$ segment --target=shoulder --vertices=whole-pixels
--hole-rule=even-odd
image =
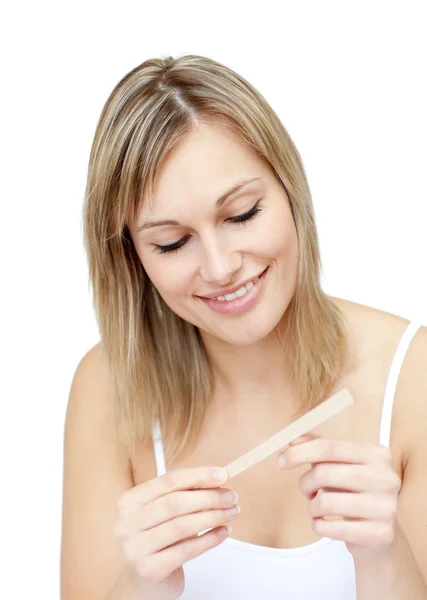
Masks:
[[[362,370],[372,364],[388,366],[394,355],[397,347],[410,322],[407,318],[365,305],[332,297],[331,299],[338,307],[343,314],[347,325],[351,344],[358,358],[358,366]],[[416,332],[415,338],[419,337],[420,333]]]
[[[115,421],[112,388],[107,362],[102,342],[100,341],[86,352],[78,364],[71,388],[68,412],[84,415],[88,428],[93,427],[95,423],[99,424],[98,431],[102,431],[109,441],[110,446],[122,461],[126,461],[134,485],[155,477],[156,469],[152,439],[145,442],[137,440],[134,457],[129,447],[119,437]]]
[[[397,335],[407,327],[410,321],[403,317],[383,310],[340,298],[330,297],[330,300],[336,304],[345,317],[351,329],[356,329],[360,334],[362,338],[368,338],[372,343],[372,347],[376,347],[376,343],[385,343]]]
[[[71,386],[70,399],[76,404],[84,401],[88,410],[98,410],[105,412],[111,408],[111,386],[107,362],[104,352],[102,342],[100,341],[88,350],[79,361],[75,370]],[[87,398],[91,399],[90,403],[87,402]]]
[[[105,359],[102,342],[100,341],[84,353],[78,364],[73,378],[85,378],[89,380],[96,379],[97,383],[102,382],[106,383],[108,379],[107,374],[107,363]]]
[[[72,380],[69,395],[66,418],[66,433],[73,432],[79,436],[86,435],[91,435],[93,439],[103,436],[105,439],[114,440],[116,447],[121,445],[118,438],[115,426],[112,392],[107,363],[104,353],[102,343],[98,343],[88,350],[79,361],[75,370]]]
[[[360,380],[363,386],[375,388],[375,393],[382,403],[390,367],[400,341],[410,323],[406,318],[371,307],[341,299],[330,298],[336,303],[343,313],[349,326],[349,331],[356,348],[363,374]],[[402,451],[402,468],[406,465],[411,457],[418,453],[423,446],[421,440],[427,439],[425,435],[425,423],[427,423],[427,326],[421,325],[412,338],[405,354],[398,376],[394,400],[393,417],[393,429]],[[427,442],[423,442],[426,453],[427,451]]]
[[[423,453],[425,460],[424,469],[427,465],[427,438],[425,431],[427,420],[427,326],[421,326],[413,338],[409,346],[400,372],[396,390],[396,400],[399,406],[398,417],[398,424],[402,437],[405,441],[404,468],[408,465],[410,460],[415,461]]]
[[[400,341],[411,321],[404,317],[361,304],[339,299],[333,299],[342,311],[349,326],[350,334],[361,356],[366,360],[382,361],[388,363],[390,358],[393,358]],[[427,327],[420,324],[411,341],[405,355],[400,375],[399,382],[405,381],[407,385],[411,385],[418,389],[426,383],[426,378],[422,366],[426,362],[427,339]]]
[[[63,457],[63,485],[61,551],[61,593],[70,598],[105,598],[124,568],[123,550],[112,534],[117,518],[117,501],[123,493],[134,486],[127,451],[116,435],[108,373],[101,346],[97,344],[84,355],[77,364],[71,386],[67,408],[65,423]]]

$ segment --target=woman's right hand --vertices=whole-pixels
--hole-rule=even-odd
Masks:
[[[175,600],[181,596],[185,586],[183,564],[189,560],[220,544],[230,533],[223,525],[235,518],[239,512],[239,507],[235,508],[236,514],[230,514],[226,511],[235,506],[237,499],[237,494],[233,499],[233,492],[225,488],[218,489],[227,479],[218,480],[214,478],[214,467],[197,467],[172,470],[160,476],[129,489],[120,496],[118,503],[118,518],[114,532],[116,536],[121,542],[127,559],[135,572],[138,586],[145,597],[160,600]],[[199,536],[198,532],[214,528]],[[223,497],[228,493],[232,498]]]

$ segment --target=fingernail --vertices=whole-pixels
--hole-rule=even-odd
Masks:
[[[286,460],[284,455],[282,454],[280,454],[278,460],[279,467],[282,468],[286,465]]]
[[[230,491],[225,493],[224,493],[222,497],[223,497],[223,501],[227,504],[236,504],[238,500],[238,494],[234,492]]]
[[[228,525],[227,525],[218,530],[218,535],[221,537],[226,537],[231,533],[232,529],[232,527]]]
[[[218,481],[226,481],[228,478],[228,471],[227,473],[226,469],[220,468],[216,468],[213,473],[213,477]]]

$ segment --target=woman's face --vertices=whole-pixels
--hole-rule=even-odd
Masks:
[[[233,344],[251,344],[267,336],[279,322],[295,292],[298,270],[299,254],[297,234],[286,192],[267,162],[249,150],[239,138],[220,125],[200,124],[197,130],[187,136],[183,142],[169,154],[157,176],[150,204],[143,199],[136,221],[128,225],[136,251],[146,272],[166,304],[178,315],[199,328],[202,334],[211,335]],[[252,180],[227,197],[223,195],[244,180]]]

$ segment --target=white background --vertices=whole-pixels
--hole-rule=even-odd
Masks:
[[[0,585],[5,598],[58,598],[62,483],[63,425],[70,383],[79,360],[99,339],[91,301],[81,235],[81,211],[88,159],[96,122],[106,99],[120,78],[149,57],[198,53],[227,64],[259,89],[277,112],[301,153],[312,191],[322,251],[324,289],[328,293],[385,310],[427,324],[426,227],[427,92],[426,87],[427,26],[424,1],[265,1],[252,5],[245,2],[29,2],[13,3],[2,16],[2,108],[1,266],[2,274],[1,316],[2,371],[1,402],[2,517],[1,538],[8,568],[3,561]]]

